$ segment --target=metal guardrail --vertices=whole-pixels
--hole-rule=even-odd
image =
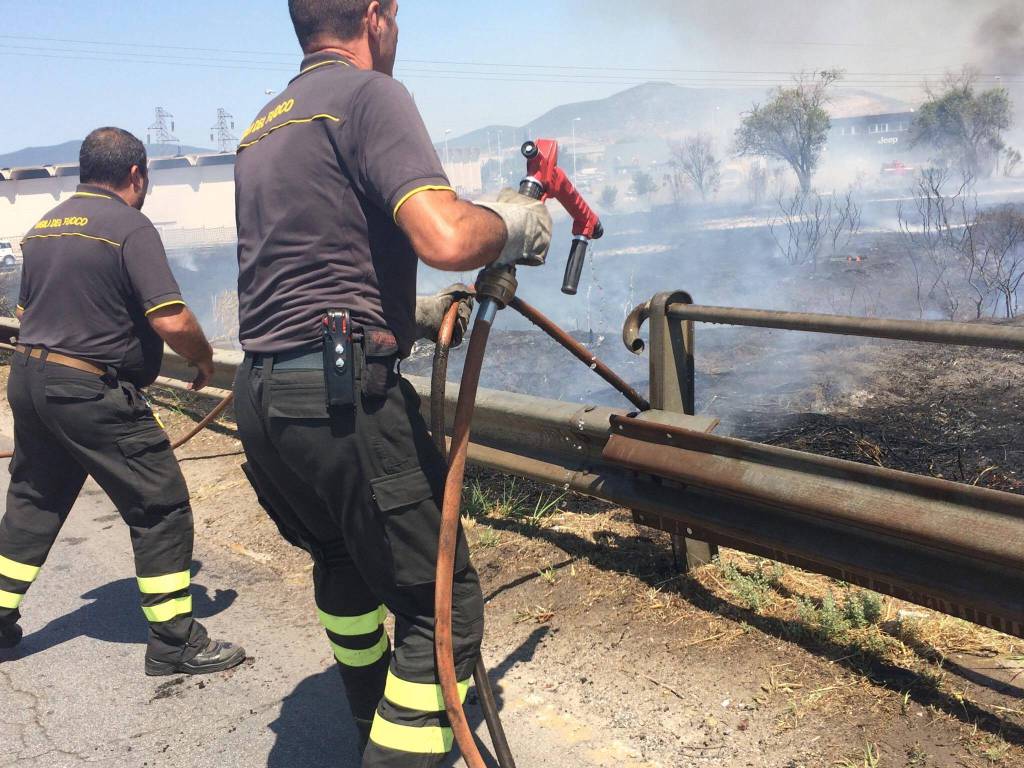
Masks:
[[[666,308],[666,315],[674,320],[853,336],[930,343],[1007,349],[1024,351],[1024,326],[938,321],[923,321],[869,318],[849,316],[705,306],[700,306],[672,300]],[[646,302],[633,310],[624,325],[623,339],[628,349],[636,353],[643,352],[645,345],[639,334],[642,323],[652,315],[652,302]]]
[[[171,250],[189,247],[198,247],[234,244],[237,239],[237,229],[233,226],[204,228],[159,228],[161,237],[166,249]]]
[[[634,309],[623,324],[623,342],[634,354],[640,354],[646,346],[639,334],[643,323],[650,320],[650,366],[651,400],[656,407],[691,414],[695,412],[695,324],[699,322],[910,341],[1019,350],[1024,350],[1024,327],[975,323],[897,320],[719,307],[697,306],[685,291],[657,295]],[[675,543],[685,550],[688,566],[707,562],[716,550],[713,544],[676,535]]]
[[[632,508],[637,522],[692,540],[702,539],[820,572],[1024,638],[1024,497],[713,435],[715,420],[655,409],[633,419],[623,410],[581,405],[491,390],[481,391],[469,459],[474,463]],[[237,353],[218,353],[213,384],[228,389],[242,355]],[[191,380],[190,370],[179,357],[169,353],[162,373],[174,379]],[[420,377],[409,378],[428,406],[430,381]],[[17,335],[16,321],[1,321],[0,334]],[[453,407],[459,390],[452,385],[446,395]]]
[[[724,493],[688,486],[646,471],[634,472],[619,468],[594,469],[527,458],[473,443],[468,454],[472,463],[569,490],[633,509],[636,523],[683,537],[714,541],[719,545],[758,555],[880,592],[1019,637],[1024,636],[1024,574],[1021,570],[997,565],[926,546],[857,525],[796,513],[786,508],[763,505]]]

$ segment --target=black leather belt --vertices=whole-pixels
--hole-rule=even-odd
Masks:
[[[273,370],[323,370],[323,351],[319,349],[311,351],[303,351],[285,352],[269,355],[256,353],[252,354],[253,368],[260,369],[264,367],[264,359],[273,358]]]
[[[292,350],[283,352],[266,354],[260,353],[246,353],[247,358],[252,357],[254,369],[263,369],[265,359],[273,358],[273,370],[290,370],[294,371],[323,370],[323,352],[321,347],[316,349]],[[368,355],[389,357],[398,355],[398,343],[396,337],[388,329],[368,328],[355,328],[353,334],[353,341],[366,349]]]

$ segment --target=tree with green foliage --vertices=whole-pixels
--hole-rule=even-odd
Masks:
[[[605,186],[602,191],[599,198],[599,205],[606,210],[611,210],[615,207],[618,197],[619,191],[617,187],[611,186]]]
[[[778,159],[788,164],[797,176],[802,193],[809,194],[813,175],[819,164],[831,124],[825,107],[829,99],[829,88],[842,77],[840,70],[832,70],[798,77],[792,87],[775,89],[765,104],[755,104],[745,116],[735,135],[735,147],[737,154]]]
[[[634,196],[638,198],[649,198],[658,190],[658,186],[654,179],[649,173],[639,170],[634,173],[631,186],[631,191]]]
[[[1008,92],[1001,87],[979,92],[976,88],[977,75],[972,71],[966,70],[959,75],[948,75],[940,90],[929,89],[927,100],[916,113],[911,130],[911,147],[930,146],[957,165],[964,174],[974,177],[991,175],[996,169],[998,158],[1005,148],[1003,134],[1011,127],[1013,120],[1013,106]]]

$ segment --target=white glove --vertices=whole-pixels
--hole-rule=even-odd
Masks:
[[[417,338],[430,340],[436,343],[445,316],[453,303],[459,302],[459,310],[451,346],[458,347],[461,343],[469,322],[473,307],[473,298],[466,285],[459,283],[448,287],[431,296],[417,297],[416,314]]]
[[[508,238],[501,254],[492,265],[509,267],[517,265],[538,266],[545,264],[552,237],[552,219],[544,203],[519,193],[511,189],[505,189],[500,194],[496,202],[480,202],[476,204],[492,211],[502,218],[508,232]]]

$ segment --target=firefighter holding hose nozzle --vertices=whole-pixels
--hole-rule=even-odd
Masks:
[[[434,655],[434,581],[446,464],[420,414],[418,396],[398,370],[417,338],[436,338],[444,315],[455,301],[468,301],[464,286],[416,299],[417,262],[448,272],[543,263],[551,241],[551,220],[542,202],[512,191],[503,192],[498,202],[476,205],[457,199],[409,92],[392,78],[398,42],[398,0],[289,0],[289,10],[305,56],[297,76],[257,116],[240,141],[236,166],[240,331],[245,357],[235,383],[237,421],[247,460],[244,469],[261,502],[286,539],[312,554],[317,612],[332,647],[361,740],[364,766],[434,766],[453,746]],[[456,665],[463,697],[478,658],[483,631],[483,599],[462,533],[456,549],[453,618]],[[383,625],[388,611],[397,619],[393,648]],[[468,303],[460,318],[463,331],[469,320]]]

